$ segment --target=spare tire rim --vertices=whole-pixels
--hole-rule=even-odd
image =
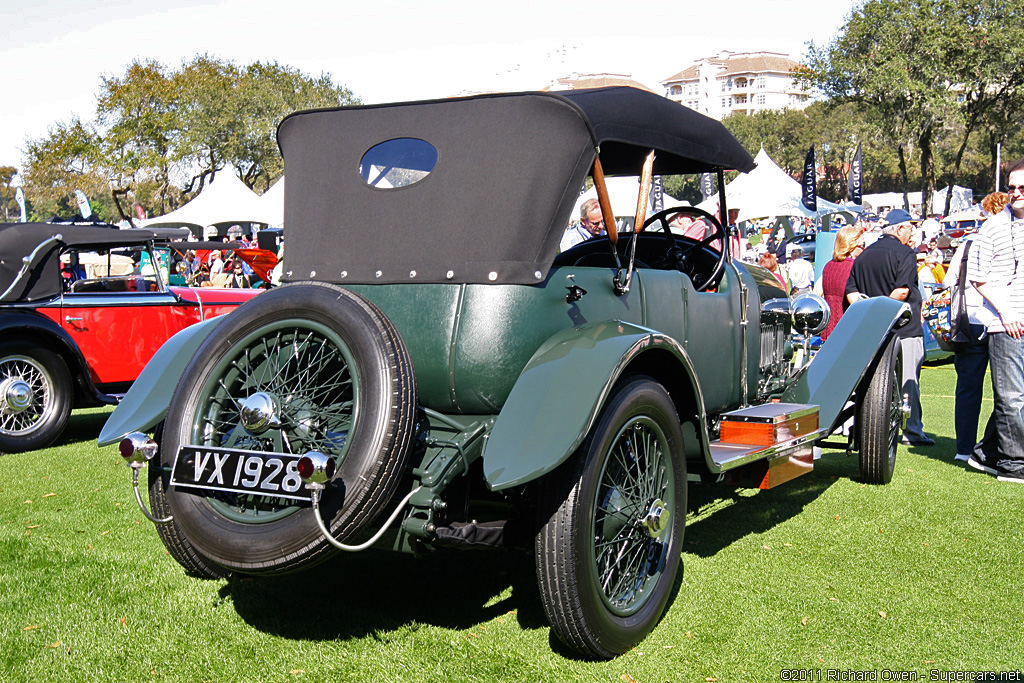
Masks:
[[[667,551],[672,539],[672,523],[669,516],[674,509],[674,483],[667,438],[657,423],[645,416],[638,416],[624,425],[612,441],[601,473],[594,506],[592,558],[595,564],[598,593],[608,609],[618,616],[628,616],[637,612],[649,599],[663,573]],[[663,528],[652,520],[652,516],[663,517],[668,526]]]
[[[26,356],[9,356],[0,361],[0,434],[18,436],[30,433],[43,424],[54,409],[49,379],[44,368],[35,360]]]
[[[255,451],[302,454],[315,449],[332,456],[339,468],[348,449],[348,436],[357,419],[359,383],[354,360],[347,344],[336,332],[318,322],[302,319],[288,319],[263,325],[242,338],[217,362],[200,389],[200,398],[190,426],[190,444]],[[224,517],[241,523],[256,524],[272,522],[288,516],[305,506],[293,500],[265,496],[208,491],[207,498],[211,506]],[[260,393],[275,407],[273,423],[252,431],[251,397]]]

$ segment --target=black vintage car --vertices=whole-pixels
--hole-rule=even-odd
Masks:
[[[806,338],[825,325],[828,307],[814,295],[791,301],[770,272],[731,258],[729,239],[713,216],[694,210],[715,232],[698,242],[666,229],[675,208],[642,220],[653,174],[717,173],[752,170],[752,158],[720,124],[659,96],[625,87],[554,93],[526,93],[300,112],[285,118],[278,131],[287,176],[285,284],[244,305],[215,325],[198,325],[176,336],[159,352],[103,428],[100,444],[118,443],[137,475],[148,459],[151,515],[168,550],[189,572],[202,576],[284,573],[373,545],[409,552],[472,547],[507,547],[532,552],[542,599],[555,635],[587,657],[611,657],[630,649],[654,628],[668,605],[679,570],[689,483],[718,482],[768,487],[813,470],[812,447],[852,417],[857,425],[843,445],[860,456],[864,481],[885,484],[892,475],[904,409],[898,383],[898,345],[890,332],[910,314],[899,301],[871,300],[854,304],[812,360],[792,343],[794,333]],[[560,242],[585,179],[594,180],[607,226],[614,225],[604,175],[638,177],[637,231],[599,236],[559,253]]]

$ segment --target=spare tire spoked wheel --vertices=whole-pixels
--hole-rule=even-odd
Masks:
[[[261,477],[276,467],[280,491],[305,494],[295,466],[298,460],[257,453],[302,455],[316,449],[334,460],[338,470],[320,498],[320,515],[333,536],[342,541],[358,533],[378,515],[395,492],[405,468],[415,417],[415,381],[406,347],[390,321],[374,305],[353,292],[331,285],[302,283],[277,288],[240,307],[215,328],[190,361],[169,408],[160,457],[164,471],[169,471],[182,445],[243,450],[244,464],[235,466],[244,476]],[[185,486],[150,487],[156,509],[166,509],[175,519],[161,535],[179,537],[196,553],[224,567],[245,572],[274,572],[294,569],[335,552],[319,530],[310,502],[256,491],[219,490],[207,481],[201,489]]]
[[[346,455],[348,434],[356,418],[359,387],[358,377],[352,371],[354,362],[345,342],[325,325],[303,320],[282,320],[267,325],[240,341],[232,354],[224,356],[212,370],[199,393],[199,401],[191,426],[192,444],[278,453],[304,453],[315,449],[332,457],[338,465]],[[210,499],[211,506],[226,517],[242,522],[267,522],[294,513],[299,507],[288,499],[238,494],[226,494],[218,499]],[[297,473],[287,473],[284,478],[291,477],[298,481]]]

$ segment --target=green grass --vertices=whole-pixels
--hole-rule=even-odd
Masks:
[[[637,648],[612,662],[581,662],[552,643],[537,597],[530,560],[496,553],[454,553],[421,558],[374,552],[346,556],[313,570],[284,577],[206,581],[185,577],[133,502],[129,474],[112,448],[98,449],[94,441],[107,410],[75,413],[65,441],[45,451],[0,457],[0,681],[701,681],[778,681],[782,669],[815,669],[825,681],[828,669],[916,671],[926,681],[931,670],[1017,670],[1024,666],[1020,575],[1024,562],[1023,487],[1007,484],[953,463],[953,367],[947,364],[925,367],[922,379],[926,430],[938,439],[936,447],[901,449],[893,482],[881,488],[858,483],[856,459],[829,451],[810,474],[766,492],[692,485],[681,588],[660,626]]]

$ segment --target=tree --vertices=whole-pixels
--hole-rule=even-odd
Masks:
[[[157,216],[196,196],[211,177],[231,164],[248,187],[266,190],[280,177],[284,167],[276,143],[276,126],[285,115],[299,109],[359,103],[351,91],[332,82],[330,76],[308,77],[297,70],[274,63],[256,63],[243,67],[200,54],[175,72],[154,61],[132,62],[122,76],[103,78],[97,104],[97,120],[93,123],[73,122],[56,126],[46,138],[30,142],[25,177],[26,193],[55,209],[64,208],[56,198],[73,179],[101,194],[105,219],[127,218],[120,202],[122,198],[141,205]]]
[[[45,220],[54,215],[69,216],[78,212],[73,190],[80,189],[90,198],[93,210],[98,218],[109,220],[114,216],[113,206],[107,195],[108,180],[99,163],[100,151],[100,138],[89,125],[76,118],[70,122],[52,127],[47,138],[28,142],[27,159],[24,171],[24,190],[31,207],[30,213],[33,220]]]
[[[0,166],[0,202],[3,208],[3,219],[6,223],[11,221],[11,215],[16,205],[15,200],[16,189],[12,187],[13,178],[17,175],[17,169],[12,166]]]
[[[943,136],[957,129],[947,123],[958,120],[963,137],[958,151],[953,156],[954,178],[958,172],[970,136],[980,124],[986,111],[1020,87],[1017,72],[1023,68],[1019,17],[1024,9],[1024,0],[868,0],[854,10],[836,38],[824,47],[809,46],[805,79],[836,102],[857,101],[885,134],[885,142],[895,150],[904,194],[910,188],[910,157],[917,154],[924,202],[928,207],[936,181],[936,148],[944,144]]]

